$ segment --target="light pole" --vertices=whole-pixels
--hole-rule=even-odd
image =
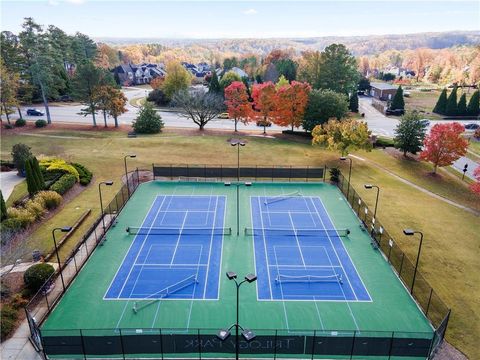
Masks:
[[[136,154],[130,154],[125,156],[124,157],[124,162],[125,172],[127,188],[128,198],[130,198],[130,192],[128,176],[127,165],[127,158],[136,158]]]
[[[257,280],[257,276],[254,274],[249,274],[245,276],[243,281],[239,282],[237,280],[237,274],[230,271],[226,273],[227,278],[234,281],[236,285],[236,322],[227,329],[223,329],[218,332],[217,335],[218,338],[223,341],[227,339],[231,334],[230,330],[235,326],[235,346],[236,360],[240,359],[239,358],[239,328],[242,329],[242,335],[246,341],[252,341],[256,336],[254,332],[239,325],[239,290],[241,285],[246,282],[251,283]]]
[[[228,142],[230,142],[231,146],[237,146],[237,182],[239,182],[240,172],[240,149],[241,145],[242,147],[246,145],[246,142],[239,139],[232,139]]]
[[[348,203],[349,196],[350,182],[352,170],[352,159],[348,157],[340,157],[340,160],[344,161],[349,160],[349,174],[348,179],[347,196],[347,201]]]
[[[55,235],[55,231],[68,232],[70,232],[72,228],[73,227],[60,227],[62,228],[57,227],[52,230],[52,235],[54,243],[55,250],[58,264],[58,268],[60,275],[63,288],[63,289],[65,293],[65,285],[59,256],[58,251]]]
[[[370,189],[375,188],[377,189],[376,200],[375,205],[373,218],[376,219],[376,215],[378,203],[380,188],[378,186],[370,184],[366,184],[364,185],[365,189]]]
[[[423,239],[423,234],[421,231],[417,231],[410,229],[404,229],[403,232],[406,236],[412,236],[417,233],[418,234],[420,234],[420,241],[417,256],[414,273],[412,281],[411,290],[411,294],[413,294],[413,289],[415,281],[420,256]]]
[[[107,186],[111,186],[113,185],[113,181],[109,180],[108,181],[104,181],[100,182],[98,186],[99,192],[100,203],[102,220],[104,234],[106,228],[104,219],[103,206],[101,189],[101,185],[103,184]]]

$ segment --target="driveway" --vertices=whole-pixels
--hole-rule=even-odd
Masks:
[[[12,192],[15,186],[19,183],[25,179],[17,175],[17,171],[11,171],[9,172],[0,172],[0,187],[5,201],[8,199]]]

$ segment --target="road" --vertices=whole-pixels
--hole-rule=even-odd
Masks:
[[[387,137],[394,137],[395,133],[395,129],[399,121],[396,117],[387,117],[374,108],[371,104],[371,98],[367,97],[359,97],[359,109],[360,113],[365,113],[365,117],[364,119],[374,134],[381,135]],[[462,157],[451,166],[462,173],[465,164],[468,164],[468,168],[465,175],[474,180],[473,170],[480,165],[478,163],[466,157]],[[453,122],[450,120],[438,120],[430,121],[428,129],[430,132],[431,127],[438,123],[446,123]],[[465,120],[467,121],[457,121],[464,124],[471,123],[476,123],[480,125],[480,121]]]

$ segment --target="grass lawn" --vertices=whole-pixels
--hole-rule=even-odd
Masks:
[[[415,259],[418,243],[417,239],[403,237],[402,228],[410,227],[424,231],[425,238],[420,267],[426,278],[453,311],[447,338],[471,358],[476,358],[480,355],[475,334],[480,333],[480,286],[476,274],[480,271],[478,239],[479,217],[434,198],[402,182],[369,162],[354,159],[352,181],[353,185],[364,199],[372,206],[375,200],[374,192],[363,189],[364,182],[374,183],[380,187],[379,218],[402,246],[411,259]],[[62,250],[63,257],[70,252],[85,230],[99,213],[98,194],[98,181],[112,178],[115,186],[102,188],[106,204],[120,187],[119,177],[123,174],[123,155],[132,152],[137,154],[137,158],[129,160],[129,166],[150,169],[153,162],[160,164],[236,164],[237,151],[225,143],[232,135],[217,136],[192,136],[191,132],[187,134],[170,132],[160,135],[128,139],[124,133],[87,131],[91,138],[82,135],[75,138],[76,132],[66,134],[62,131],[63,137],[39,137],[14,135],[2,136],[1,157],[7,160],[13,144],[20,142],[30,145],[34,154],[54,155],[84,164],[95,173],[93,184],[63,208],[58,215],[49,220],[27,239],[29,246],[47,251],[52,248],[50,231],[53,227],[71,224],[89,207],[93,213],[69,241]],[[298,165],[321,166],[325,164],[337,164],[338,154],[307,144],[271,139],[249,137],[247,146],[241,150],[241,163],[253,165]],[[356,155],[370,160],[412,182],[466,206],[480,210],[480,201],[471,194],[466,185],[443,171],[441,177],[431,177],[429,165],[395,158],[380,149],[369,153],[360,152]],[[50,135],[57,135],[53,130]]]
[[[28,194],[28,192],[26,180],[24,180],[16,185],[13,190],[9,197],[6,201],[6,206],[9,207],[16,201],[22,198]]]
[[[473,138],[470,138],[469,146],[469,150],[471,151],[480,157],[480,140],[476,140],[472,137]]]

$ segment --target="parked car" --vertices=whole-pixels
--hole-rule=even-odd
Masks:
[[[226,113],[222,113],[217,117],[220,119],[229,119],[229,117],[228,113],[224,112]]]
[[[471,124],[466,124],[465,127],[466,130],[475,130],[479,128],[480,128],[480,125],[479,125],[475,123],[469,123]]]
[[[385,113],[386,115],[390,115],[399,116],[404,115],[405,111],[404,109],[387,109]]]
[[[62,102],[72,102],[74,101],[72,97],[69,95],[64,95],[60,96],[57,100],[57,101]]]
[[[26,113],[28,114],[26,115],[33,116],[43,116],[44,114],[43,112],[38,110],[39,109],[27,109]]]
[[[264,126],[269,127],[273,124],[270,121],[266,120],[260,120],[256,122],[257,127],[258,126],[262,126],[262,127]]]

